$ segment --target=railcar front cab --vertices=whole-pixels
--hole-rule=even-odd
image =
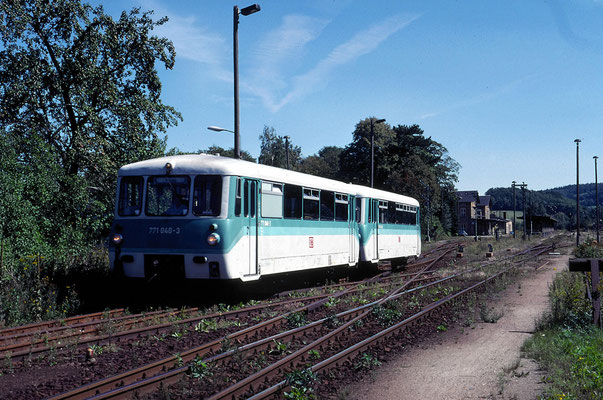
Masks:
[[[126,176],[120,176],[118,180],[117,206],[110,246],[110,258],[113,271],[129,278],[139,278],[168,280],[189,279],[240,279],[244,281],[258,279],[261,272],[270,274],[297,271],[314,267],[325,267],[344,264],[356,265],[358,261],[358,235],[357,222],[360,216],[360,203],[353,195],[332,191],[238,176],[172,174],[172,166],[167,162],[164,175],[136,175],[136,171],[130,170]],[[317,235],[316,227],[338,233],[334,236]]]
[[[188,175],[172,174],[172,164],[166,163],[164,174],[134,175],[119,176],[118,183],[117,203],[109,250],[111,267],[114,273],[130,278],[145,278],[149,281],[159,277],[163,280],[177,280],[185,278],[198,278],[221,277],[220,262],[222,258],[224,240],[220,233],[227,230],[224,222],[228,211],[229,178],[218,175]]]

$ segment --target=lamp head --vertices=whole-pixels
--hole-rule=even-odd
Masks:
[[[245,16],[247,16],[260,11],[261,9],[260,5],[256,3],[256,4],[251,5],[240,10],[240,13]]]

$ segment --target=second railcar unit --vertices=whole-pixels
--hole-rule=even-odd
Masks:
[[[383,259],[398,259],[420,254],[420,233],[416,218],[418,206],[416,200],[403,196],[273,167],[211,155],[200,154],[158,158],[124,166],[119,170],[116,213],[110,247],[111,267],[132,278],[256,280],[261,276],[335,266],[354,266],[361,262],[376,262]],[[415,209],[413,224],[408,214],[403,220],[402,211]]]

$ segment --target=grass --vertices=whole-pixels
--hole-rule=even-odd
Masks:
[[[537,360],[541,366],[547,370],[546,382],[550,385],[542,397],[546,399],[554,400],[569,399],[603,399],[603,331],[594,327],[583,330],[571,329],[547,329],[539,332],[525,343],[523,349],[527,355]]]

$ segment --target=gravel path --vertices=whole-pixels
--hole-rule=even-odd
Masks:
[[[442,333],[410,349],[393,362],[388,362],[357,384],[345,390],[347,399],[454,399],[535,399],[544,390],[540,381],[542,374],[534,361],[521,358],[519,349],[534,329],[535,320],[548,308],[548,286],[557,272],[567,269],[568,257],[564,256],[554,259],[510,286],[490,306],[505,314],[495,323],[475,323],[468,327],[458,327]]]

